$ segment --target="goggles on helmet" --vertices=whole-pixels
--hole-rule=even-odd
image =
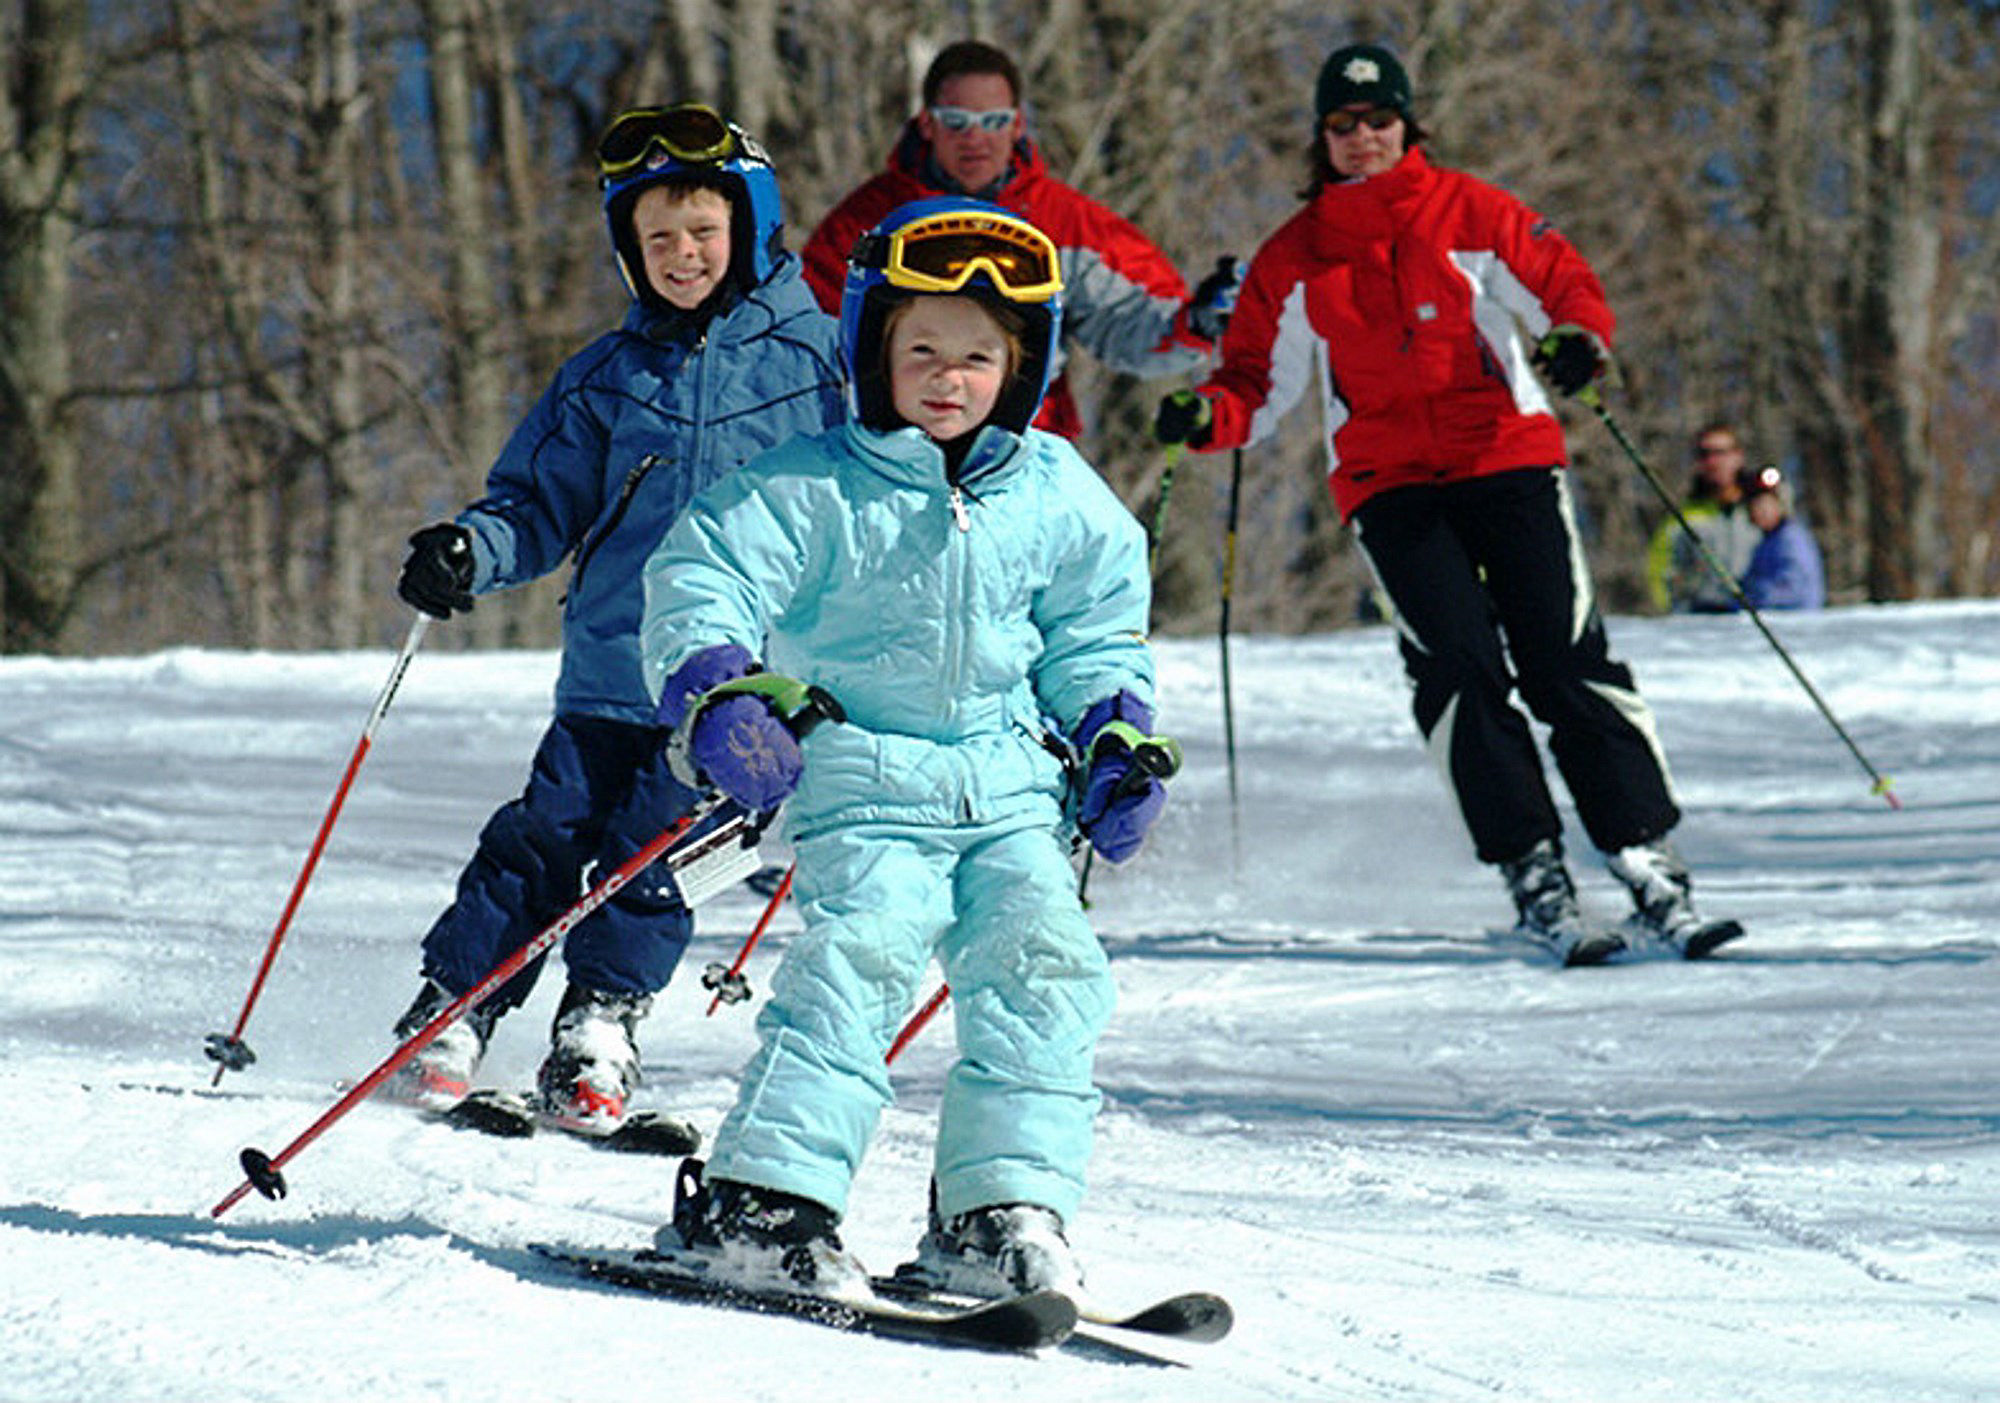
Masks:
[[[663,108],[640,108],[627,111],[616,118],[599,139],[596,152],[600,176],[606,180],[617,180],[645,166],[670,159],[699,164],[721,163],[738,152],[737,134],[715,110],[703,104],[687,103]]]
[[[858,240],[850,261],[858,268],[880,269],[889,285],[920,292],[947,293],[962,290],[973,278],[983,273],[997,291],[1012,301],[1045,302],[1059,294],[1062,287],[1059,259],[1051,239],[1027,220],[1000,213],[949,211],[921,217],[885,235],[871,233]]]

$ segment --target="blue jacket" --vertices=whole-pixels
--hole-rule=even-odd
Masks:
[[[1740,581],[1746,598],[1758,609],[1818,610],[1825,605],[1824,569],[1821,554],[1811,533],[1796,517],[1787,516],[1759,542]]]
[[[456,518],[473,535],[475,594],[512,587],[552,572],[572,552],[575,561],[564,605],[562,665],[556,688],[556,711],[651,724],[656,710],[641,675],[638,635],[642,606],[641,569],[665,532],[696,493],[767,448],[838,422],[843,414],[836,323],[817,308],[793,258],[786,257],[765,283],[718,313],[701,332],[685,319],[661,316],[635,304],[620,328],[599,338],[569,359],[515,431],[488,475],[486,494]]]
[[[648,683],[657,692],[667,674],[703,646],[738,642],[776,671],[822,685],[842,702],[849,723],[822,727],[807,740],[804,783],[785,809],[789,830],[801,835],[829,822],[867,821],[951,825],[1059,817],[1066,776],[1042,742],[1049,721],[1069,734],[1091,704],[1124,688],[1152,705],[1154,672],[1145,636],[1150,597],[1143,530],[1066,440],[1042,431],[981,430],[953,486],[947,482],[942,450],[915,427],[884,433],[849,424],[778,448],[701,494],[646,568],[645,648]]]

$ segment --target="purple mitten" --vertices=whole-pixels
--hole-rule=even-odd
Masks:
[[[1100,856],[1111,862],[1121,862],[1138,852],[1146,833],[1166,805],[1166,788],[1158,779],[1136,768],[1130,753],[1108,754],[1091,766],[1082,804],[1078,812],[1078,824]]]
[[[656,723],[669,729],[677,727],[697,700],[713,688],[756,671],[758,665],[747,649],[734,643],[713,645],[691,655],[663,682]]]
[[[689,754],[711,784],[746,808],[759,813],[774,808],[797,789],[804,761],[798,741],[769,703],[759,695],[741,694],[725,697],[705,707],[696,718],[688,740]]]

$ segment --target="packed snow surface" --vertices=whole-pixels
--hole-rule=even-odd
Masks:
[[[1105,1098],[1088,1202],[1071,1232],[1100,1295],[1124,1303],[1196,1286],[1227,1294],[1239,1323],[1223,1344],[1158,1348],[1191,1368],[1156,1369],[1076,1347],[1030,1359],[929,1349],[588,1285],[530,1254],[530,1242],[640,1246],[671,1210],[673,1165],[554,1138],[496,1141],[366,1101],[290,1163],[290,1196],[210,1211],[239,1182],[242,1147],[277,1153],[391,1050],[388,1029],[416,989],[416,947],[491,809],[516,792],[547,714],[554,655],[420,653],[381,728],[248,1028],[257,1063],[213,1089],[203,1037],[230,1027],[392,656],[172,652],[134,659],[0,661],[0,1397],[12,1400],[742,1400],[1724,1400],[1975,1400],[2000,1393],[2000,606],[1932,603],[1773,617],[1774,628],[1869,761],[1893,779],[1896,811],[1747,619],[1612,620],[1613,638],[1656,710],[1687,817],[1677,835],[1706,914],[1739,916],[1751,933],[1714,960],[1563,971],[1509,939],[1502,885],[1477,863],[1412,726],[1389,631],[1233,642],[1237,801],[1231,801],[1215,640],[1161,643],[1162,721],[1188,748],[1169,810],[1139,859],[1094,869],[1088,894],[1122,992],[1098,1065]],[[687,963],[644,1027],[644,1104],[716,1124],[753,1042],[752,1003],[706,1017],[701,967],[733,956],[762,903],[741,887],[705,908]],[[906,1256],[921,1231],[933,1113],[953,1037],[942,1017],[897,1062],[898,1096],[857,1182],[846,1239],[878,1270]],[[485,1079],[522,1086],[539,1060],[561,980],[550,976],[498,1033]],[[1587,906],[1608,920],[1629,905],[1575,829],[1567,836]],[[786,910],[747,969],[760,991],[797,918]]]

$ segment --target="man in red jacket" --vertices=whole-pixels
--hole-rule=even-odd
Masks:
[[[1222,258],[1191,299],[1178,270],[1135,225],[1049,175],[1039,148],[1027,134],[1018,69],[1005,52],[980,41],[962,41],[943,48],[927,70],[922,89],[923,109],[908,121],[884,170],[847,195],[821,222],[803,249],[804,275],[824,308],[837,315],[853,242],[899,205],[940,194],[966,194],[1018,211],[1050,236],[1059,251],[1064,285],[1063,343],[1080,345],[1114,369],[1149,378],[1187,373],[1202,365],[1229,316],[1240,274],[1234,258]],[[1084,424],[1065,377],[1057,375],[1034,425],[1074,439]]]
[[[1680,817],[1652,716],[1626,667],[1611,656],[1575,521],[1563,437],[1535,368],[1564,394],[1576,394],[1606,372],[1614,320],[1597,277],[1574,247],[1543,218],[1500,189],[1427,162],[1407,76],[1392,53],[1371,44],[1337,49],[1318,77],[1309,200],[1253,257],[1212,378],[1162,401],[1155,428],[1160,439],[1215,451],[1263,438],[1312,385],[1319,390],[1326,428],[1332,491],[1396,617],[1418,725],[1445,774],[1480,858],[1503,870],[1521,930],[1570,963],[1596,963],[1643,939],[1695,958],[1742,931],[1695,915],[1687,871],[1666,840]],[[1630,891],[1637,911],[1620,932],[1585,922],[1561,848],[1561,827],[1527,718],[1509,700],[1514,689],[1550,733],[1550,749],[1586,832]]]

